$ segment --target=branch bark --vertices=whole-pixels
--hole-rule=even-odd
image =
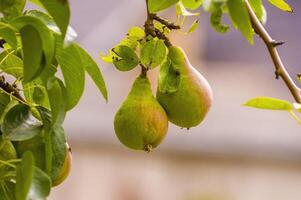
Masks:
[[[265,28],[257,17],[250,4],[248,0],[245,0],[245,2],[252,24],[255,31],[260,37],[264,42],[269,52],[274,64],[275,68],[276,78],[281,77],[290,91],[292,95],[297,103],[301,103],[301,90],[292,79],[283,63],[279,54],[277,50],[277,46],[281,45],[285,42],[273,40]]]

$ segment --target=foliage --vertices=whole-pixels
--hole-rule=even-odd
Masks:
[[[90,76],[107,102],[108,96],[103,76],[96,63],[83,48],[75,43],[76,33],[69,25],[70,11],[68,0],[4,0],[0,0],[0,45],[2,49],[0,55],[0,69],[3,74],[14,80],[12,84],[5,80],[4,76],[0,76],[0,199],[11,200],[29,200],[46,199],[54,183],[59,177],[68,153],[68,147],[63,126],[66,113],[77,105],[84,91],[85,79],[85,72]],[[172,44],[168,37],[171,30],[178,30],[185,25],[185,18],[194,17],[194,21],[188,28],[185,34],[192,33],[197,29],[199,21],[198,17],[200,8],[211,15],[210,20],[212,26],[219,34],[228,32],[230,25],[223,22],[225,17],[229,18],[234,28],[240,31],[249,43],[253,44],[253,39],[255,32],[244,0],[146,0],[148,9],[148,18],[143,29],[137,26],[130,28],[126,36],[105,55],[101,55],[102,60],[113,64],[119,71],[129,71],[141,65],[141,76],[146,76],[147,71],[160,66],[159,90],[168,93],[176,92],[180,84],[179,71],[174,63],[180,61],[171,59],[169,50]],[[301,111],[301,106],[297,103],[292,104],[286,101],[271,98],[261,97],[249,101],[245,105],[257,108],[288,111],[301,125],[301,121],[294,111]],[[264,24],[267,18],[267,14],[262,0],[249,0],[250,5],[259,20]],[[158,16],[157,13],[175,6],[177,23],[173,23]],[[286,12],[292,12],[291,7],[283,0],[269,0],[268,2]],[[39,6],[41,10],[24,10],[26,3],[33,3]],[[60,71],[63,76],[58,76]]]
[[[0,62],[0,71],[15,82],[9,84],[2,75],[0,78],[0,124],[1,128],[0,135],[0,199],[11,200],[37,200],[46,199],[49,194],[54,182],[59,179],[63,169],[66,156],[69,151],[63,126],[66,113],[77,105],[84,91],[85,79],[85,73],[91,76],[99,90],[107,101],[108,98],[105,83],[101,73],[97,65],[87,52],[75,42],[76,34],[73,29],[69,27],[70,11],[68,0],[34,0],[30,1],[41,7],[40,10],[24,10],[26,0],[0,0],[1,19],[0,17],[0,37],[1,43]],[[58,75],[60,70],[63,74],[62,78]]]

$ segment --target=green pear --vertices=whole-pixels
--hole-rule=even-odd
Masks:
[[[152,92],[150,83],[147,77],[143,77],[142,75],[136,79],[128,96],[121,106],[117,112],[115,116],[114,123],[115,132],[117,136],[121,143],[128,147],[132,149],[149,151],[154,148],[158,146],[164,138],[168,129],[168,119],[166,114],[164,110],[153,95]]]
[[[198,125],[203,121],[211,106],[213,97],[211,88],[208,82],[190,63],[185,53],[182,48],[176,47],[170,47],[169,52],[168,58],[165,64],[169,64],[176,72],[174,76],[179,79],[177,79],[178,85],[174,91],[170,92],[160,89],[162,83],[159,82],[158,86],[157,95],[157,99],[162,106],[165,110],[168,116],[169,121],[173,123],[178,126],[188,128],[194,127]],[[163,72],[161,69],[159,75],[159,80],[164,76],[168,78],[170,72]]]

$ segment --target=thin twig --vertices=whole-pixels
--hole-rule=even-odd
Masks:
[[[164,33],[163,33],[159,30],[155,28],[154,23],[154,19],[156,15],[157,14],[150,13],[149,11],[148,4],[148,0],[146,0],[147,8],[147,19],[144,25],[145,29],[146,36],[147,35],[151,35],[153,37],[158,37],[160,39],[164,40],[165,44],[169,47],[172,46],[172,45],[169,39],[165,35]]]
[[[1,89],[8,94],[11,95],[17,99],[20,103],[27,104],[25,100],[21,95],[19,92],[18,88],[13,85],[12,85],[7,82],[6,81],[4,77],[5,76],[0,76],[0,89]]]
[[[249,0],[245,0],[245,3],[255,32],[259,35],[266,45],[269,51],[271,57],[273,61],[275,68],[276,77],[281,77],[290,91],[294,98],[297,103],[301,103],[301,89],[298,87],[290,76],[283,63],[281,59],[277,50],[277,46],[281,45],[284,43],[281,41],[276,41],[272,39],[272,38],[264,27],[259,20],[256,15],[248,1]]]
[[[174,30],[178,29],[182,29],[181,28],[180,26],[168,21],[168,20],[165,19],[157,15],[154,15],[153,18],[155,20],[166,26],[167,28],[172,29],[176,29]]]

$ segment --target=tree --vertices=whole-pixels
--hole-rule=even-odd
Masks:
[[[31,3],[37,4],[44,11],[32,10],[23,11],[27,0],[0,0],[0,11],[2,15],[0,23],[0,46],[2,50],[0,56],[0,67],[2,75],[0,79],[0,200],[7,200],[46,199],[52,187],[62,182],[65,178],[70,168],[71,158],[70,150],[63,127],[63,123],[67,112],[75,107],[83,94],[85,81],[85,71],[89,74],[107,102],[107,91],[103,77],[96,63],[83,48],[75,42],[76,32],[69,26],[70,10],[68,0],[31,0]],[[143,29],[139,27],[130,28],[126,37],[118,44],[111,49],[108,55],[101,55],[102,60],[113,64],[119,71],[128,71],[140,65],[142,79],[147,78],[147,71],[160,66],[159,85],[158,91],[170,94],[177,92],[181,86],[182,71],[177,69],[177,62],[181,64],[185,57],[184,53],[174,47],[168,36],[170,31],[181,29],[186,17],[196,17],[200,14],[194,11],[201,7],[210,14],[212,27],[218,32],[225,33],[229,30],[230,26],[223,23],[223,16],[230,16],[233,27],[239,30],[250,44],[253,44],[253,38],[255,34],[262,38],[267,47],[274,64],[276,77],[283,79],[294,99],[295,103],[273,98],[259,97],[248,101],[245,105],[257,108],[289,111],[301,125],[301,121],[295,111],[301,111],[301,90],[288,73],[277,51],[277,47],[284,42],[273,40],[264,27],[266,20],[266,13],[262,0],[146,0],[146,8],[147,18]],[[176,5],[177,24],[159,16],[158,13]],[[283,0],[269,0],[270,3],[284,11],[292,12],[291,7]],[[157,144],[143,144],[134,146],[149,151]],[[197,18],[185,33],[192,33],[198,26]],[[160,112],[163,116],[166,111],[170,121],[177,123],[177,120],[172,120],[166,105]],[[149,132],[145,131],[148,126],[141,126],[144,131],[142,139],[145,140],[145,134],[149,137]],[[137,103],[141,104],[144,100],[139,97]],[[149,117],[138,115],[138,120]],[[183,127],[190,128],[190,124],[184,123]],[[151,102],[156,102],[155,98],[149,96]],[[149,88],[147,81],[142,88]],[[295,77],[301,82],[301,74]],[[62,72],[62,79],[58,75],[58,71]],[[133,99],[137,100],[135,90]],[[124,119],[119,117],[118,123]],[[201,122],[201,118],[193,126]],[[162,139],[155,138],[156,142]],[[163,105],[163,101],[158,102]],[[156,104],[156,108],[161,105]]]

